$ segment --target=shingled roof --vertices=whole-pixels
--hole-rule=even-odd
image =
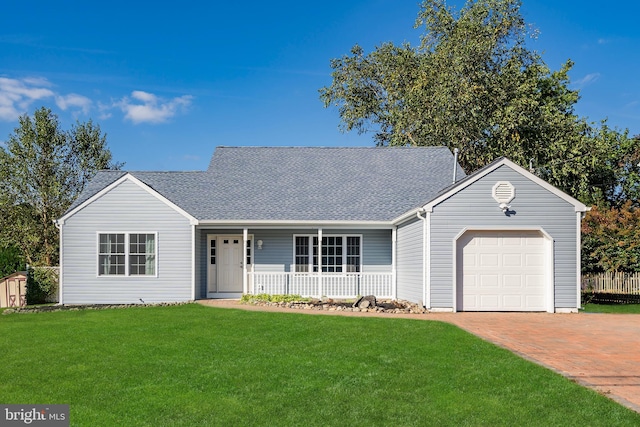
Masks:
[[[446,147],[394,148],[266,147],[217,147],[207,171],[195,172],[128,172],[200,221],[239,220],[280,221],[389,221],[411,209],[423,205],[452,183],[454,157]],[[97,174],[70,209],[70,211],[127,173],[123,171],[102,171]],[[466,176],[461,168],[456,166],[458,179]]]

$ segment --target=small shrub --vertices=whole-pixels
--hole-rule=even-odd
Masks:
[[[48,268],[29,268],[27,278],[27,287],[26,296],[28,305],[37,304],[41,304],[51,302],[55,302],[57,299],[58,285],[58,272],[56,269]]]
[[[304,298],[299,295],[289,294],[277,294],[279,295],[261,294],[252,295],[250,294],[246,294],[241,297],[241,302],[245,303],[266,302],[302,302],[309,301],[309,298]]]

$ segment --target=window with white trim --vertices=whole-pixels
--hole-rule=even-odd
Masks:
[[[318,244],[318,236],[294,235],[294,272],[319,272],[319,259],[322,264],[322,272],[334,273],[353,272],[361,272],[361,244],[362,240],[361,236],[339,235],[324,235],[322,239],[321,251]]]
[[[98,236],[98,276],[155,276],[157,267],[157,233],[100,233]]]
[[[125,235],[112,233],[113,234],[99,234],[99,275],[125,275]]]

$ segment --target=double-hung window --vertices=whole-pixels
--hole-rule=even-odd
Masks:
[[[98,276],[155,276],[157,268],[157,233],[99,233],[98,238]]]
[[[302,272],[318,272],[321,265],[321,271],[329,273],[361,272],[361,244],[362,240],[361,236],[341,235],[324,235],[320,246],[319,243],[318,235],[294,235],[294,271],[299,273]]]

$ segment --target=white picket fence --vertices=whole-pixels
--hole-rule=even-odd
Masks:
[[[392,273],[333,273],[313,274],[280,272],[282,273],[266,273],[254,272],[249,274],[252,294],[292,294],[307,297],[353,298],[364,295],[374,295],[379,298],[393,298],[393,278]]]
[[[586,274],[582,276],[581,286],[583,291],[598,293],[629,294],[628,295],[640,294],[640,273],[627,273],[618,272],[614,273],[600,273]]]

